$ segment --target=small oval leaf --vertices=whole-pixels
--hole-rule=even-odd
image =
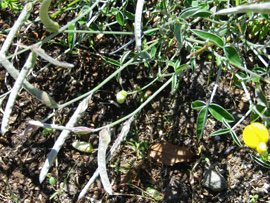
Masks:
[[[270,164],[258,158],[251,154],[250,155],[252,160],[253,160],[258,164],[266,168],[270,169]]]
[[[223,119],[227,122],[233,122],[234,120],[234,118],[229,112],[219,105],[215,104],[210,104],[209,106],[209,110],[212,115],[219,121],[222,122],[223,120]]]
[[[200,100],[195,100],[197,101],[192,102],[191,107],[192,109],[199,110],[200,109],[206,105],[206,103]]]
[[[210,136],[214,136],[221,135],[225,134],[230,133],[230,129],[220,129],[222,130],[218,130],[212,133]]]
[[[238,54],[238,53],[234,47],[230,46],[226,46],[225,48],[224,46],[224,51],[227,58],[231,64],[237,67],[242,67],[242,65],[243,67],[242,62]]]
[[[220,47],[224,47],[224,41],[218,36],[214,34],[207,32],[199,30],[194,29],[190,30],[197,36],[202,39],[206,40],[210,40],[209,41],[214,43],[215,44]]]
[[[197,138],[200,139],[202,137],[205,126],[206,121],[208,112],[208,107],[206,106],[204,107],[203,107],[199,113],[197,120]]]
[[[200,8],[196,7],[190,7],[185,9],[180,13],[179,17],[185,19],[189,17],[194,15],[199,9],[200,11]]]
[[[82,141],[76,141],[72,143],[72,146],[79,151],[83,152],[90,153],[94,151],[93,147],[90,143]]]
[[[181,48],[183,44],[183,39],[181,31],[181,26],[178,22],[176,25],[175,23],[174,30],[174,34],[179,44],[180,49]]]
[[[120,11],[119,11],[116,16],[116,19],[118,23],[122,26],[124,26],[125,22],[124,21],[124,16],[122,12]]]

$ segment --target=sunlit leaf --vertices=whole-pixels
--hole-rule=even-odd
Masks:
[[[223,47],[224,45],[224,41],[218,36],[209,32],[204,31],[200,30],[192,29],[194,30],[191,30],[194,34],[200,38],[205,40],[209,40],[209,41],[214,43],[215,44],[220,47]]]
[[[125,22],[124,21],[124,16],[122,12],[120,11],[119,11],[116,16],[116,19],[118,23],[122,26],[124,26]]]
[[[224,119],[228,122],[232,122],[234,121],[234,117],[226,110],[221,106],[217,104],[210,104],[209,106],[209,110],[212,115],[219,121],[222,122],[223,118]]]
[[[220,129],[222,130],[218,130],[212,133],[210,136],[214,136],[226,134],[230,133],[230,129]]]
[[[113,59],[103,56],[102,55],[102,59],[109,63],[114,64],[112,65],[120,66],[120,63],[117,61]]]
[[[242,145],[235,132],[234,131],[224,119],[222,122],[229,130],[230,128],[230,133],[235,143],[240,147],[242,147]]]
[[[238,53],[234,47],[230,46],[226,46],[225,48],[224,46],[224,51],[227,58],[231,64],[237,67],[241,67],[242,66],[242,62],[240,58]]]
[[[73,147],[79,151],[89,153],[93,152],[94,150],[93,145],[92,147],[91,143],[86,142],[82,141],[74,141],[72,144]]]
[[[200,100],[195,100],[197,101],[192,102],[191,107],[193,109],[198,110],[207,105],[206,104],[206,103]]]
[[[188,18],[192,16],[198,11],[201,9],[198,7],[190,7],[185,9],[180,13],[179,17],[184,19]]]
[[[68,42],[69,48],[71,48],[72,50],[74,43],[74,37],[75,33],[69,32],[68,35]],[[69,25],[69,30],[74,30],[75,28],[75,24],[74,24],[70,26]]]
[[[266,168],[270,168],[270,164],[258,158],[251,154],[250,155],[252,160],[253,160],[258,164]]]
[[[188,67],[188,64],[183,64],[175,68],[175,74],[177,74],[182,71],[187,67]]]
[[[197,11],[191,16],[196,17],[200,17],[205,18],[210,16],[211,14],[212,16],[212,12],[205,10],[199,10]]]
[[[124,16],[128,18],[130,20],[134,21],[135,17],[136,16],[132,13],[126,10],[123,11]]]

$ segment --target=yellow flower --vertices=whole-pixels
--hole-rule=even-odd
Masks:
[[[269,133],[267,129],[263,124],[255,122],[245,127],[244,131],[243,132],[243,140],[246,145],[251,148],[256,148],[257,151],[261,154],[265,153],[267,150],[266,142],[267,143],[269,139]]]

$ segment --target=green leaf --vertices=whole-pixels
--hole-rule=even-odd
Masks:
[[[262,40],[268,35],[269,31],[269,25],[264,25],[260,31],[259,38],[259,40]]]
[[[69,48],[72,49],[74,44],[74,33],[70,32],[68,34],[68,40]],[[69,30],[74,30],[75,29],[75,25],[74,24],[70,26],[69,25]]]
[[[124,62],[131,52],[132,51],[129,51],[125,52],[122,56],[120,60],[120,64],[123,65],[124,63]]]
[[[231,64],[237,67],[242,67],[242,65],[243,67],[242,62],[238,54],[238,53],[234,47],[230,46],[226,46],[225,48],[224,46],[224,51],[227,58]]]
[[[218,36],[214,34],[204,31],[194,29],[190,30],[197,36],[202,39],[206,40],[210,40],[209,41],[214,43],[216,45],[220,47],[224,47],[224,41]]]
[[[112,65],[120,66],[120,63],[117,61],[113,59],[103,56],[102,55],[102,59],[109,63],[114,64]]]
[[[185,69],[188,65],[189,64],[183,64],[181,65],[176,68],[175,69],[175,74],[177,74]]]
[[[210,136],[214,136],[221,135],[225,134],[230,133],[230,129],[220,129],[222,130],[218,130],[212,133]]]
[[[135,19],[135,15],[132,13],[126,10],[123,11],[124,16],[128,18],[130,20],[134,21]]]
[[[119,11],[116,16],[116,19],[118,23],[122,26],[124,26],[125,22],[124,16],[122,12],[120,11]]]
[[[174,34],[179,44],[180,49],[183,45],[183,39],[181,31],[181,25],[178,23],[176,23],[174,27]]]
[[[192,109],[199,110],[203,107],[206,106],[206,103],[200,100],[195,100],[197,101],[192,102],[191,107]]]
[[[157,46],[153,46],[151,50],[151,54],[150,52],[151,58],[155,58],[155,57],[157,50]]]
[[[190,7],[185,9],[180,13],[179,17],[185,19],[186,19],[192,16],[199,10],[201,9],[198,7]]]
[[[258,164],[266,168],[270,168],[270,164],[258,158],[251,154],[250,155],[252,160],[253,160]]]
[[[48,135],[48,134],[53,132],[53,129],[49,128],[44,128],[41,134],[42,134],[42,136]]]
[[[202,137],[205,126],[206,120],[207,120],[208,108],[206,105],[205,107],[203,107],[199,113],[197,120],[197,138],[200,139]]]
[[[235,74],[234,73],[233,78],[234,82],[237,87],[242,88],[242,86],[241,82],[246,80],[242,79],[244,80],[238,78],[238,76],[237,78]],[[243,72],[239,72],[237,73],[240,77],[241,75],[241,78],[246,78],[246,76]]]
[[[233,130],[230,130],[230,134],[231,134],[234,141],[239,147],[242,147],[242,145],[238,138],[236,134]]]
[[[267,107],[259,105],[256,105],[255,109],[256,108],[255,110],[254,107],[250,117],[250,123],[254,122],[260,117],[260,113],[262,116],[267,109]]]
[[[49,183],[50,185],[54,185],[56,182],[55,178],[53,177],[49,177]]]
[[[212,12],[205,10],[200,10],[196,11],[193,15],[193,17],[200,17],[205,18],[210,16],[211,14],[212,16]]]
[[[224,108],[217,104],[210,104],[209,106],[209,110],[210,112],[213,116],[214,117],[219,121],[220,121],[221,123],[224,118],[226,122],[232,122],[234,121],[234,117],[226,110]]]
[[[153,198],[157,201],[159,201],[163,199],[162,196],[158,190],[157,192],[157,190],[150,187],[147,187],[146,190],[151,196]]]
[[[242,147],[242,145],[237,136],[235,132],[234,131],[227,122],[223,119],[222,123],[229,129],[230,129],[230,133],[235,143],[240,147]]]

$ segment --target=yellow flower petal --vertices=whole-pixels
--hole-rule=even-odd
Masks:
[[[268,142],[269,138],[269,133],[267,129],[263,124],[259,123],[255,122],[257,123],[253,123],[251,124],[253,128],[256,128],[256,135],[259,137],[260,141],[265,143]]]
[[[252,148],[257,148],[261,142],[266,144],[269,139],[269,133],[267,129],[263,124],[255,122],[247,126],[246,127],[243,132],[243,137],[244,143],[248,146]]]
[[[254,132],[254,128],[250,125],[249,125],[247,126],[246,126],[243,132],[243,140],[246,145],[251,148],[256,148],[259,144],[260,143],[259,139]]]
[[[264,154],[267,150],[267,147],[265,143],[263,142],[259,143],[259,144],[256,149],[260,154]]]

